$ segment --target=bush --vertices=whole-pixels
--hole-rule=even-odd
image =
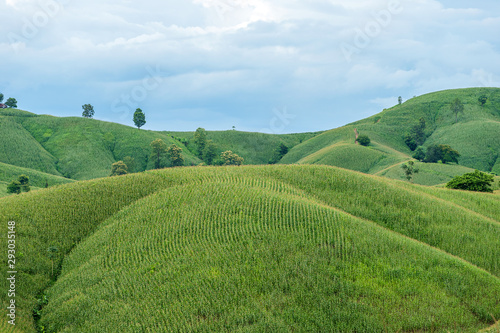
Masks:
[[[366,135],[360,135],[357,140],[357,141],[360,145],[367,146],[369,145],[371,141],[369,137]]]
[[[472,173],[467,173],[461,176],[454,177],[451,181],[447,183],[446,188],[483,192],[493,192],[491,187],[494,180],[494,176],[476,170]]]

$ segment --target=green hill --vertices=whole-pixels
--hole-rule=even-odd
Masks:
[[[17,332],[34,332],[32,308],[41,315],[38,325],[48,332],[157,332],[170,331],[213,332],[230,331],[253,332],[325,331],[334,332],[476,332],[494,324],[493,318],[500,318],[500,196],[424,187],[327,166],[269,166],[177,168],[75,183],[0,199],[0,222],[16,221],[18,263],[17,306]],[[54,268],[57,279],[52,279],[52,264],[47,251],[48,247],[58,247]],[[8,290],[5,270],[1,275],[0,289]],[[8,333],[5,316],[0,323],[0,329]],[[39,310],[36,299],[44,300],[49,301]],[[0,295],[3,305],[8,303],[7,293]]]
[[[474,88],[443,91],[429,94],[414,98],[371,117],[342,127],[325,132],[294,147],[279,163],[286,164],[294,163],[305,164],[324,164],[338,166],[373,174],[387,175],[393,178],[398,178],[394,172],[387,172],[410,158],[412,153],[404,141],[404,136],[423,117],[426,122],[426,133],[428,137],[423,147],[433,144],[448,144],[461,153],[459,164],[465,167],[490,172],[500,173],[500,88]],[[451,167],[445,172],[440,171],[436,173],[430,170],[440,167],[426,166],[426,177],[415,177],[415,181],[423,184],[434,185],[448,181],[455,175],[464,173],[468,169]],[[464,114],[459,114],[458,121],[455,125],[455,118],[450,109],[450,104],[456,98],[461,99],[465,107]],[[355,144],[355,129],[361,134],[368,135],[372,142],[367,148]],[[488,96],[488,102],[482,107],[477,98],[482,95]]]

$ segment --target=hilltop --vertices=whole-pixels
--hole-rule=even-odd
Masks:
[[[0,221],[16,221],[18,263],[17,316],[16,332],[35,332],[32,309],[40,320],[35,324],[47,332],[91,332],[182,331],[205,332],[235,331],[250,332],[326,331],[333,332],[476,332],[493,324],[500,316],[500,196],[425,187],[328,166],[292,165],[283,166],[206,167],[175,168],[73,183],[0,199]],[[54,265],[56,278],[52,276],[52,264],[47,248],[58,248]],[[1,275],[0,289],[8,290],[5,270]],[[0,330],[11,333],[4,317],[0,322]],[[1,293],[2,304],[7,304],[7,293]]]
[[[321,134],[294,147],[279,163],[286,164],[327,164],[402,180],[401,164],[412,159],[412,152],[405,143],[404,136],[423,118],[426,123],[426,139],[423,146],[427,147],[432,144],[447,144],[460,152],[459,166],[416,163],[421,172],[415,177],[415,183],[433,185],[446,182],[455,175],[478,170],[500,174],[500,88],[471,88],[436,92],[413,98],[400,105],[385,110],[373,116]],[[457,97],[464,103],[464,113],[459,115],[457,124],[449,106]],[[355,144],[355,128],[360,134],[367,135],[372,140],[368,148]],[[481,105],[477,99],[483,95],[488,97],[486,104]]]
[[[245,164],[268,164],[282,143],[290,150],[278,163],[283,164],[313,164],[330,165],[399,180],[403,179],[402,164],[413,159],[411,149],[405,144],[404,137],[423,118],[426,124],[424,148],[434,144],[448,144],[460,153],[459,164],[415,163],[420,172],[413,179],[415,183],[425,185],[437,185],[446,183],[455,176],[478,170],[500,174],[500,88],[473,88],[437,92],[413,98],[371,117],[329,131],[310,133],[284,134],[279,135],[233,131],[207,131],[207,138],[216,144],[218,154],[229,149],[243,158]],[[156,139],[161,139],[169,145],[174,144],[182,148],[185,165],[198,165],[203,162],[198,156],[194,141],[194,132],[148,131],[113,123],[77,117],[67,117],[63,118],[36,114],[21,110],[1,109],[0,114],[0,162],[11,166],[22,167],[41,173],[37,179],[55,176],[61,177],[49,185],[59,184],[61,178],[72,180],[85,180],[109,176],[112,163],[131,156],[135,162],[134,173],[153,169],[153,162],[150,158],[150,143]],[[457,124],[449,104],[458,97],[465,105],[464,113],[459,115]],[[0,172],[0,196],[5,194],[6,184],[14,179],[15,175]],[[371,143],[367,147],[355,144],[355,130],[371,139]],[[477,99],[482,95],[488,96],[486,103],[482,106]],[[34,187],[42,186],[38,180]]]

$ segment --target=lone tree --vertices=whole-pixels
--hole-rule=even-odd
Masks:
[[[154,168],[156,169],[160,169],[161,165],[161,161],[164,156],[166,155],[167,151],[167,146],[163,140],[159,139],[153,141],[150,145],[152,149],[152,157],[154,160],[155,165]]]
[[[83,117],[88,118],[93,118],[93,117],[95,113],[93,106],[90,104],[84,104],[82,107],[83,110],[82,115]]]
[[[7,107],[12,108],[17,108],[17,100],[14,98],[8,98],[5,104]]]
[[[122,161],[119,161],[112,164],[112,168],[110,176],[117,176],[124,175],[128,173],[128,168],[126,164]]]
[[[485,106],[483,105],[487,102],[488,98],[486,95],[481,95],[478,99],[478,100],[482,107],[483,106]]]
[[[398,98],[398,104],[401,105],[403,101],[402,97],[400,95]]]
[[[244,159],[231,151],[226,151],[222,153],[221,154],[221,158],[223,162],[223,165],[236,165],[238,166],[242,164],[244,160]]]
[[[0,93],[0,103],[2,103],[2,102],[4,98],[4,97],[3,93]]]
[[[476,170],[472,173],[467,173],[461,176],[457,176],[452,179],[446,186],[447,188],[465,190],[471,191],[488,192],[493,192],[491,186],[494,181],[494,176]]]
[[[142,110],[143,109],[137,108],[135,112],[134,113],[133,119],[134,123],[137,127],[139,129],[146,123],[145,116],[145,115]]]
[[[182,155],[182,149],[174,144],[173,144],[167,148],[167,154],[169,157],[172,167],[182,166],[184,163],[184,159]]]
[[[419,172],[419,169],[414,166],[414,161],[410,161],[406,164],[404,164],[403,163],[402,168],[405,174],[405,178],[409,181],[413,183],[413,175]]]
[[[196,146],[199,158],[200,157],[201,158],[207,142],[207,135],[205,129],[200,127],[195,131],[194,136],[194,142]]]
[[[359,135],[357,141],[360,145],[364,146],[368,146],[369,145],[371,141],[369,137],[366,135]]]
[[[458,114],[461,113],[463,114],[464,112],[464,106],[460,99],[458,98],[456,98],[452,103],[450,107],[451,111],[455,114],[455,119],[457,124],[458,122]]]

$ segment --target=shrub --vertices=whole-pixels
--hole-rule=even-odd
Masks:
[[[494,176],[476,170],[472,173],[467,173],[461,176],[454,177],[451,181],[447,183],[446,188],[483,192],[493,192],[491,186],[494,180]]]
[[[371,141],[369,137],[366,135],[360,135],[357,140],[357,141],[360,145],[367,146],[369,145]]]

